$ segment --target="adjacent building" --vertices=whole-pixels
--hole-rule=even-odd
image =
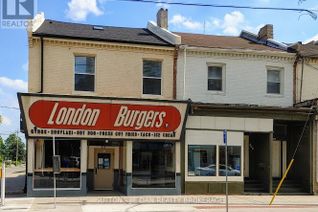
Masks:
[[[53,180],[52,157],[54,153],[61,158],[61,172],[56,175],[60,195],[83,195],[92,190],[113,190],[129,195],[160,194],[219,194],[225,192],[225,173],[229,173],[229,193],[272,193],[291,159],[296,159],[281,192],[286,193],[317,193],[316,162],[317,125],[314,118],[316,101],[305,101],[315,97],[309,92],[313,89],[304,83],[299,88],[299,67],[305,67],[299,63],[300,54],[291,50],[288,46],[273,39],[273,25],[266,25],[256,34],[244,31],[238,36],[220,36],[174,32],[168,30],[168,10],[160,9],[157,15],[157,23],[149,22],[146,28],[128,28],[69,23],[43,19],[43,14],[36,16],[29,31],[29,93],[19,94],[19,98],[28,151],[27,178],[27,191],[29,196],[52,195]],[[228,165],[225,161],[225,136],[228,146]]]

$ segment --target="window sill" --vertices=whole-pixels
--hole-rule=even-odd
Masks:
[[[282,94],[268,94],[268,92],[265,96],[265,97],[274,98],[282,98],[285,96]]]
[[[224,176],[186,176],[185,181],[194,181],[198,182],[203,181],[214,181],[221,182],[226,181],[226,177]],[[228,176],[228,181],[239,182],[237,181],[241,182],[244,181],[244,177],[242,176]]]
[[[96,92],[94,91],[73,91],[72,94],[75,95],[92,96],[97,96]]]
[[[165,98],[161,95],[146,94],[142,94],[142,98],[149,99],[162,99]]]
[[[226,96],[225,91],[217,91],[209,90],[208,89],[207,94],[212,95],[218,95],[225,96],[225,94]]]

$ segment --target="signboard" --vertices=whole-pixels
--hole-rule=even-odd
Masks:
[[[171,140],[179,140],[187,108],[187,102],[139,100],[102,98],[86,97],[75,97],[39,94],[19,94],[19,101],[23,116],[28,137],[54,137],[91,138],[108,138],[131,139],[148,139]]]
[[[59,170],[61,170],[61,166],[60,155],[54,155],[53,157],[52,155],[53,163],[53,172],[54,174],[58,174],[62,171]]]

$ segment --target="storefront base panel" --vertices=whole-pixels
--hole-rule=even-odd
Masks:
[[[54,191],[52,190],[47,190],[33,189],[33,177],[32,175],[28,175],[27,178],[27,196],[30,197],[51,197],[54,195]],[[81,189],[75,190],[57,190],[57,195],[58,197],[65,196],[85,196],[87,193],[86,183],[87,183],[86,173],[82,173],[81,178]]]
[[[181,179],[180,175],[176,175],[176,188],[137,188],[127,187],[126,194],[127,196],[140,195],[180,195],[181,193]],[[132,183],[132,176],[130,175],[126,175],[126,180],[128,185],[131,185]]]
[[[224,194],[226,186],[225,182],[185,182],[185,194]],[[242,182],[229,182],[228,184],[228,188],[229,194],[243,194],[244,190],[244,183]]]

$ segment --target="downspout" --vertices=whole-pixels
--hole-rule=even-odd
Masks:
[[[174,51],[173,66],[173,99],[176,99],[177,97],[177,84],[176,86],[177,82],[177,64],[178,58],[179,46],[176,46]]]
[[[185,99],[186,91],[186,72],[187,58],[186,60],[187,56],[187,45],[185,45],[183,46],[184,50],[184,53],[183,58],[184,56],[183,60],[184,58],[183,65],[183,99],[182,97],[183,101]]]
[[[293,66],[293,104],[295,105],[297,102],[297,68],[299,57],[299,56],[297,53]]]
[[[40,92],[38,93],[43,93],[43,86],[44,70],[44,47],[43,36],[40,37],[41,43],[41,49],[40,58],[41,56],[40,61],[41,59],[40,64]]]
[[[304,59],[302,56],[302,62],[301,77],[300,92],[300,102],[302,102],[302,90],[303,84],[304,70]]]

